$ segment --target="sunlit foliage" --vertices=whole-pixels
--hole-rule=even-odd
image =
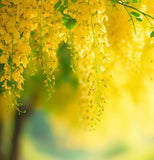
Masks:
[[[79,81],[79,88],[80,96],[78,104],[81,108],[81,122],[85,122],[92,130],[99,120],[100,121],[103,110],[108,98],[105,90],[112,81],[113,72],[116,68],[125,68],[133,73],[139,73],[144,71],[148,74],[146,70],[150,65],[154,58],[152,54],[154,50],[153,47],[154,43],[153,38],[153,22],[145,13],[150,9],[152,2],[146,1],[143,2],[135,0],[125,1],[113,0],[109,1],[101,0],[30,0],[1,0],[0,5],[0,89],[1,96],[5,99],[7,104],[11,109],[16,108],[21,112],[18,108],[20,105],[20,96],[22,92],[25,78],[25,73],[32,77],[38,75],[37,78],[42,80],[45,88],[48,94],[49,99],[54,95],[55,89],[55,74],[57,67],[61,65],[58,58],[57,54],[60,44],[65,43],[71,54],[71,60],[70,67]],[[150,60],[145,58],[145,54],[149,54]],[[137,11],[127,5],[140,9]],[[122,80],[117,80],[120,84]],[[111,98],[115,98],[112,94]],[[148,53],[146,48],[149,48]]]

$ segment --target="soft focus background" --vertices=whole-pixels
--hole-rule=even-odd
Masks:
[[[101,122],[95,127],[95,131],[87,131],[85,127],[80,123],[81,113],[78,101],[80,93],[78,80],[75,74],[69,66],[71,62],[70,51],[65,43],[60,44],[57,54],[59,61],[59,67],[56,73],[55,88],[55,93],[49,99],[42,86],[42,81],[37,74],[29,79],[28,74],[29,71],[25,72],[25,77],[24,92],[22,92],[22,101],[26,107],[26,114],[19,115],[14,111],[3,107],[3,100],[1,100],[0,109],[0,148],[1,146],[0,160],[17,160],[16,157],[20,160],[107,160],[154,160],[154,73],[154,41],[147,36],[148,30],[145,26],[137,25],[137,35],[132,35],[133,29],[128,20],[128,16],[122,7],[114,8],[111,6],[107,6],[108,21],[106,25],[110,47],[105,49],[112,54],[114,58],[110,68],[110,77],[107,88],[104,92],[107,98],[107,101]],[[144,9],[154,16],[154,3],[149,4],[145,1]],[[130,54],[134,54],[134,59],[129,59]],[[140,62],[136,54],[140,54]]]

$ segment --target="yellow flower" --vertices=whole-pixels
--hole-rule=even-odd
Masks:
[[[2,54],[2,56],[0,56],[0,63],[4,64],[8,63],[8,59],[9,55],[7,54]]]

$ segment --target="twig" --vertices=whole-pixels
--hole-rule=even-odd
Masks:
[[[154,17],[141,11],[138,9],[132,6],[130,6],[126,4],[121,1],[118,1],[117,4],[119,4],[125,7],[130,8],[134,10],[135,10],[140,13],[146,17],[148,17],[152,19],[154,19]]]
[[[128,14],[131,19],[133,26],[135,34],[136,34],[136,29],[134,21],[132,16],[129,12],[125,6],[124,7]]]

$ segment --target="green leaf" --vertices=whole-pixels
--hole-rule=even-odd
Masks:
[[[5,6],[7,5],[0,4],[0,9]]]
[[[129,1],[127,1],[123,3],[128,4],[129,4]]]
[[[67,14],[63,14],[64,17],[67,18],[71,19],[72,17],[71,16]]]
[[[78,1],[76,0],[70,0],[74,3],[76,3]]]
[[[117,3],[117,0],[111,0],[112,5],[113,4]]]
[[[15,4],[12,2],[9,3],[13,6]]]
[[[137,21],[141,22],[144,21],[140,18],[136,18]]]
[[[152,38],[154,37],[154,31],[152,31],[150,35],[151,39]]]
[[[59,0],[54,6],[54,9],[57,10],[60,6],[62,2],[63,1]]]
[[[58,8],[58,10],[63,16],[61,19],[63,24],[67,29],[72,30],[75,26],[76,22],[76,19],[74,19],[69,15],[68,14],[64,14],[64,9],[65,11],[68,7],[68,0],[63,0],[63,4],[62,5],[62,0],[59,0],[55,5],[54,7],[56,11]],[[74,3],[78,0],[70,0]]]
[[[20,40],[23,36],[24,32],[23,31],[20,35]]]
[[[64,17],[65,18],[65,22],[62,24],[69,30],[71,30],[75,27],[76,21],[77,23],[76,19],[71,18],[73,19],[67,19]]]
[[[31,31],[30,35],[31,34],[32,37],[35,33],[34,31]]]
[[[69,19],[64,17],[61,18],[61,19],[63,23],[63,24],[67,23]]]
[[[133,11],[131,12],[130,12],[133,16],[138,17],[140,17],[140,14],[134,11]]]
[[[68,8],[63,5],[59,8],[59,10],[63,15],[64,10]]]
[[[68,0],[64,0],[64,4],[63,5],[68,8]]]
[[[3,51],[3,50],[0,49],[0,57],[2,55]]]

